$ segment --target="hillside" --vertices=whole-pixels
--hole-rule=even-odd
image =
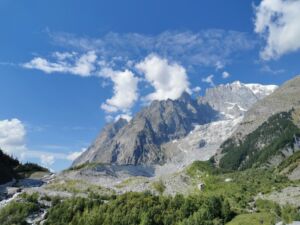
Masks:
[[[47,169],[33,163],[27,163],[23,164],[18,161],[18,160],[11,157],[6,154],[0,149],[0,172],[1,170],[0,177],[0,184],[3,184],[8,182],[12,180],[13,179],[18,179],[27,177],[31,174],[35,172],[43,171],[44,172],[49,172]]]
[[[294,119],[299,119],[295,110],[279,113],[272,116],[255,130],[237,143],[233,139],[229,139],[221,145],[221,154],[223,154],[219,162],[219,166],[223,168],[235,170],[238,169],[244,169],[263,166],[277,166],[286,158],[292,155],[297,151],[300,150],[300,128],[295,123]]]

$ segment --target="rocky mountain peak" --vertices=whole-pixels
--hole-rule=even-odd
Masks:
[[[259,98],[250,88],[238,81],[231,84],[221,85],[213,88],[207,89],[204,97],[200,97],[196,99],[192,97],[185,91],[180,98],[173,100],[154,101],[139,112],[128,123],[125,119],[120,119],[114,123],[107,125],[89,148],[72,165],[76,165],[88,162],[111,163],[122,165],[127,164],[138,165],[165,163],[166,156],[162,147],[166,143],[185,137],[194,130],[195,126],[208,124],[211,122],[219,120],[222,116],[227,118],[232,119],[244,114]],[[172,152],[168,151],[168,158],[172,157]]]

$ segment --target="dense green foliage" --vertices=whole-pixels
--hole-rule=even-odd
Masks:
[[[276,114],[272,116],[257,129],[253,132],[246,136],[245,140],[236,143],[231,139],[228,140],[221,145],[222,151],[225,155],[221,159],[219,164],[221,168],[236,170],[237,169],[245,169],[253,167],[259,167],[266,164],[270,158],[277,154],[280,154],[280,150],[286,147],[293,147],[294,141],[295,136],[300,138],[300,129],[293,123],[292,112],[284,112]]]
[[[6,154],[0,149],[0,172],[1,170],[0,177],[0,184],[2,184],[10,181],[14,178],[21,178],[29,176],[31,173],[39,171],[48,172],[48,170],[36,164],[32,163],[28,163],[22,164],[16,159]]]
[[[39,164],[31,163],[26,163],[24,164],[19,164],[15,169],[16,172],[18,173],[22,173],[27,175],[27,176],[31,174],[31,173],[38,172],[49,172],[49,170],[43,167],[38,165]]]
[[[6,154],[0,149],[0,184],[5,183],[11,180],[16,177],[17,174],[16,173],[14,170],[14,168],[18,166],[20,164],[19,161],[11,157]]]
[[[235,211],[241,214],[251,208],[248,203],[254,201],[254,197],[259,193],[268,193],[274,190],[279,190],[286,186],[287,186],[291,183],[285,177],[278,175],[273,174],[272,171],[266,170],[252,169],[250,170],[217,176],[209,176],[204,179],[206,187],[203,193],[211,195],[221,195],[226,197],[234,207]],[[226,183],[226,178],[230,178],[233,180]]]
[[[92,225],[104,224],[111,225],[119,225],[126,224],[130,225],[141,224],[162,225],[167,224],[171,225],[175,224],[190,225],[194,224],[203,225],[223,224],[228,221],[233,217],[233,213],[230,208],[229,204],[220,197],[205,197],[200,195],[196,195],[185,197],[178,195],[174,197],[156,196],[149,193],[127,193],[117,197],[103,204],[101,200],[76,198],[67,200],[57,203],[54,207],[50,209],[46,225],[58,224],[62,225],[67,224],[75,225],[79,224]]]

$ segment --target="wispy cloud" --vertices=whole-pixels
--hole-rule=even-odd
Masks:
[[[46,73],[67,73],[84,77],[91,76],[95,76],[102,77],[104,81],[103,85],[112,84],[113,92],[113,96],[102,103],[101,108],[108,113],[117,114],[126,114],[129,118],[131,115],[131,109],[139,97],[138,83],[140,79],[154,88],[154,92],[145,94],[142,98],[148,101],[165,99],[169,98],[174,99],[179,98],[183,91],[189,91],[189,84],[188,73],[199,66],[209,67],[219,70],[223,68],[242,52],[250,50],[254,48],[257,42],[247,34],[243,32],[219,30],[214,29],[197,32],[186,31],[182,32],[176,31],[166,31],[156,35],[149,35],[134,33],[127,33],[123,34],[115,33],[109,33],[98,38],[80,37],[71,34],[63,33],[54,33],[48,32],[54,43],[63,47],[68,50],[61,52],[54,51],[49,57],[35,57],[28,62],[22,64],[23,68],[40,70]],[[111,120],[111,116],[109,116],[107,120]]]
[[[96,68],[95,63],[96,65],[97,56],[94,51],[90,51],[78,56],[78,54],[73,52],[74,53],[64,52],[61,53],[57,52],[53,53],[54,63],[45,58],[40,57],[36,57],[26,63],[22,64],[23,67],[29,69],[35,69],[40,70],[46,73],[68,73],[81,76],[90,76],[94,72]]]
[[[235,54],[253,49],[256,45],[257,41],[246,33],[234,31],[229,31],[214,29],[197,32],[185,31],[184,32],[176,31],[166,31],[156,35],[149,35],[134,33],[127,33],[123,34],[115,33],[109,33],[101,37],[97,38],[80,37],[66,33],[48,33],[55,43],[63,46],[82,51],[95,51],[102,57],[108,61],[117,61],[140,60],[146,56],[154,52],[162,57],[177,61],[185,65],[196,66],[209,66],[222,68],[234,58]]]

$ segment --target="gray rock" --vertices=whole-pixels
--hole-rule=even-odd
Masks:
[[[195,127],[195,125],[202,125],[222,119],[234,119],[242,115],[257,101],[269,93],[272,88],[273,90],[276,86],[269,87],[257,84],[246,85],[239,82],[235,82],[231,84],[222,85],[207,90],[205,96],[197,99],[192,98],[189,94],[185,93],[177,100],[154,101],[148,106],[143,109],[128,123],[123,120],[107,125],[89,148],[78,158],[74,161],[73,166],[94,162],[107,164],[128,165],[142,165],[163,164],[177,154],[178,150],[163,149],[162,146],[174,140],[180,139],[187,136]]]
[[[178,100],[154,101],[140,112],[128,123],[121,121],[108,125],[101,133],[92,145],[79,158],[74,161],[73,166],[89,162],[108,163],[123,165],[129,164],[133,165],[144,164],[153,164],[162,163],[164,157],[160,148],[161,144],[165,143],[171,140],[183,137],[189,133],[193,128],[194,124],[204,124],[214,120],[217,116],[217,112],[211,108],[208,104],[200,104],[185,92]]]

